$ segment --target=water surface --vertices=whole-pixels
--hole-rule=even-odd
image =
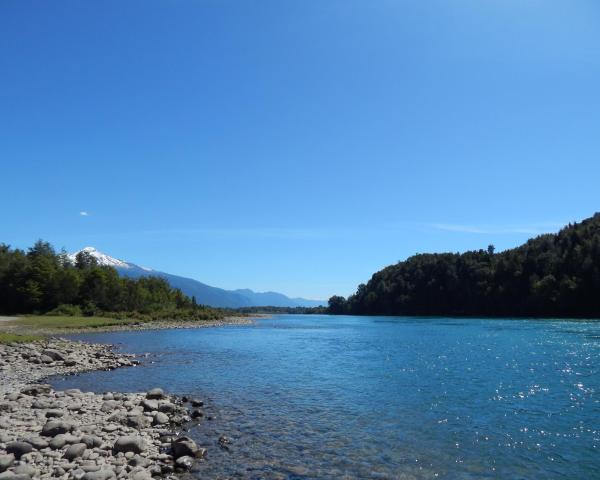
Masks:
[[[205,400],[212,421],[205,420],[189,433],[208,449],[208,461],[199,465],[194,475],[205,478],[320,478],[477,479],[600,478],[600,373],[600,323],[591,321],[474,319],[395,317],[341,317],[289,315],[260,320],[253,326],[77,335],[87,341],[118,343],[124,352],[150,353],[143,366],[55,379],[56,388],[75,387],[99,392],[108,390],[139,391],[159,385],[177,394],[193,394]],[[221,450],[216,441],[221,433],[232,438],[231,451]]]

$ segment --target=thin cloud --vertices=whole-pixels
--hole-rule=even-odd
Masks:
[[[89,212],[85,211],[81,211],[80,210],[79,215],[82,216],[86,217],[90,215]]]
[[[520,234],[537,235],[554,231],[564,225],[565,223],[551,222],[525,226],[495,226],[483,225],[481,226],[475,225],[453,224],[439,223],[428,225],[432,228],[445,231],[461,233],[482,234]]]

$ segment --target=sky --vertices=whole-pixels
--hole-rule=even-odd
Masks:
[[[295,1],[288,0],[54,1],[4,0],[0,4],[0,241],[24,249],[40,238],[71,252],[89,245],[115,257],[224,288],[251,288],[319,299],[351,294],[377,270],[416,253],[514,247],[530,237],[590,216],[599,209],[600,151],[600,4],[595,0]]]

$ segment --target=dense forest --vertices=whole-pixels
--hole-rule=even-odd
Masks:
[[[418,254],[374,274],[368,283],[359,285],[357,292],[346,299],[337,295],[330,299],[328,311],[334,314],[409,315],[451,315],[569,317],[600,317],[600,213],[580,223],[570,224],[558,233],[541,235],[516,248],[497,253],[491,244],[487,249],[462,253]]]
[[[40,240],[26,252],[0,243],[0,314],[44,313],[66,315],[90,315],[117,314],[122,317],[189,319],[201,320],[219,318],[225,315],[222,311],[196,304],[196,300],[188,298],[180,290],[174,289],[163,279],[155,277],[132,279],[120,277],[116,270],[108,266],[99,266],[95,258],[85,252],[79,252],[74,263],[69,260],[65,252],[57,253],[49,243]]]

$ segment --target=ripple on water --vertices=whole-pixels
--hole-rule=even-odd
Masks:
[[[214,478],[388,478],[392,479],[571,478],[592,478],[600,471],[599,436],[600,405],[596,394],[600,385],[600,323],[503,319],[447,319],[384,317],[285,316],[262,320],[257,325],[192,331],[126,332],[83,336],[93,341],[120,342],[128,352],[152,352],[148,362],[140,369],[90,373],[74,378],[56,379],[58,387],[75,386],[91,390],[143,390],[159,384],[176,393],[202,396],[214,421],[205,421],[190,432],[208,451],[208,462],[198,465],[194,476]],[[220,447],[216,439],[223,434],[231,438],[230,451]]]

